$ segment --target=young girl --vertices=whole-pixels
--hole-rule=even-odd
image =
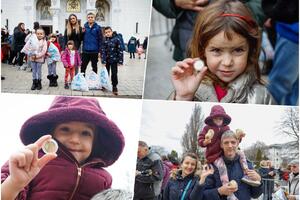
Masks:
[[[176,64],[172,69],[172,82],[176,91],[169,97],[175,100],[192,100],[216,102],[247,103],[266,104],[271,104],[275,103],[273,99],[262,82],[258,63],[258,59],[260,51],[261,35],[257,24],[244,4],[239,1],[221,0],[213,3],[203,10],[196,21],[194,31],[189,50],[190,57]],[[193,65],[197,59],[201,59],[205,65],[200,72],[195,70]]]
[[[225,131],[230,130],[228,125],[231,121],[231,116],[227,115],[223,107],[219,105],[216,105],[211,108],[211,112],[209,116],[205,120],[206,125],[200,133],[198,138],[198,142],[201,147],[206,147],[206,159],[208,164],[213,164],[217,167],[220,174],[222,184],[229,184],[229,178],[227,172],[226,166],[222,157],[221,140],[222,135]],[[248,166],[247,161],[245,155],[242,151],[238,151],[238,155],[240,156],[240,162],[244,172],[244,176],[242,179],[242,181],[250,185],[255,186],[259,186],[261,182],[252,180],[247,176]],[[244,133],[236,133],[240,141],[245,135]],[[228,199],[234,199],[232,196]]]
[[[45,61],[45,57],[47,50],[47,43],[45,39],[45,33],[43,29],[42,28],[38,28],[40,29],[37,29],[36,34],[38,41],[38,47],[37,54],[31,55],[29,57],[30,61],[31,59],[32,75],[33,81],[32,85],[31,90],[36,90],[34,89],[40,90],[42,87],[41,83],[42,73],[42,65]]]
[[[56,73],[56,65],[57,61],[56,61],[55,57],[59,56],[60,58],[60,54],[61,49],[59,44],[57,40],[57,36],[54,34],[50,34],[48,43],[48,51],[47,56],[48,54],[50,60],[48,60],[48,75],[47,77],[49,80],[50,81],[49,84],[50,87],[57,87],[58,85],[57,81],[58,77],[58,76]],[[56,47],[58,51],[51,51],[51,53],[50,54],[49,49],[50,43],[54,44]],[[53,54],[59,54],[59,55],[51,55]]]
[[[206,178],[209,174],[213,174],[214,171],[213,168],[208,169],[204,168],[201,172],[197,171],[197,165],[201,162],[198,162],[198,156],[193,153],[187,153],[183,155],[181,163],[181,168],[172,172],[171,177],[168,182],[163,194],[163,199],[166,200],[183,199],[185,200],[202,199],[202,188],[204,187],[204,183]]]
[[[141,55],[144,51],[143,46],[141,45],[139,45],[138,49],[137,47],[138,58],[141,59]]]
[[[70,40],[67,42],[67,46],[65,50],[62,54],[62,58],[61,59],[65,68],[65,89],[69,89],[69,83],[71,83],[75,73],[75,76],[78,72],[78,68],[79,68],[81,64],[81,60],[78,52],[75,47],[74,42],[75,41]],[[70,76],[70,80],[68,80],[69,74]]]
[[[20,199],[24,200],[29,199],[33,200],[38,199],[76,199],[87,200],[99,192],[111,187],[112,181],[111,174],[102,168],[112,165],[118,159],[124,148],[124,138],[122,133],[115,123],[106,117],[97,100],[92,98],[85,98],[60,96],[55,98],[49,109],[30,118],[23,125],[20,132],[20,138],[26,147],[22,150],[12,155],[7,163],[1,168],[1,199]],[[52,137],[58,144],[58,149],[57,154],[53,153],[44,153],[40,150],[44,143]]]

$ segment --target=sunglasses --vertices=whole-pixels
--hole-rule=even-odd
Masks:
[[[297,166],[296,165],[292,165],[291,168],[296,168]]]

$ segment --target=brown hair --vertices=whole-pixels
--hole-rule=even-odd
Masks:
[[[71,50],[76,50],[76,48],[73,40],[69,40],[67,43],[67,49],[69,44],[73,45],[73,49]]]
[[[198,158],[197,154],[190,152],[186,152],[188,153],[184,153],[183,155],[180,163],[182,164],[186,158],[186,157],[190,157],[194,159],[195,159],[196,164],[193,174],[197,171],[199,158]],[[170,176],[172,179],[176,179],[177,177],[178,172],[182,170],[180,169],[173,169],[172,171],[171,169]]]
[[[211,4],[203,10],[203,11],[198,17],[196,21],[192,38],[188,51],[189,57],[195,58],[198,57],[206,63],[205,53],[205,49],[212,38],[219,33],[223,31],[227,39],[232,40],[233,36],[233,33],[239,34],[246,39],[249,45],[249,51],[246,71],[248,72],[252,71],[258,81],[262,84],[258,61],[261,45],[261,33],[258,25],[254,20],[251,13],[245,5],[239,1],[235,0],[220,0]],[[217,82],[224,86],[225,85],[217,76],[213,74],[208,70],[205,77],[206,80],[212,80],[213,82]],[[233,16],[226,16],[226,14],[233,14]]]
[[[70,14],[68,19],[67,26],[67,36],[70,36],[72,32],[73,28],[74,28],[75,28],[75,33],[78,34],[79,34],[80,28],[79,30],[79,25],[77,17],[75,14]],[[70,21],[71,21],[71,17],[74,16],[76,19],[76,25],[75,23],[74,27],[73,26]]]

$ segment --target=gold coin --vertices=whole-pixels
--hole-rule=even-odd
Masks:
[[[43,144],[42,149],[44,152],[44,153],[48,154],[46,153],[56,153],[58,149],[58,145],[56,141],[54,139],[50,139],[48,140]]]

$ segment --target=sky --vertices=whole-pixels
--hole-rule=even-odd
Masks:
[[[123,133],[125,140],[125,148],[119,159],[111,166],[106,169],[111,173],[113,180],[112,188],[116,188],[125,189],[133,191],[137,149],[137,144],[140,125],[141,111],[142,102],[138,100],[126,99],[97,98],[100,103],[100,105],[106,114],[108,118],[115,122]],[[0,94],[1,100],[0,108],[1,112],[0,119],[1,123],[0,156],[0,164],[1,166],[8,160],[10,155],[20,149],[24,148],[24,146],[21,142],[19,136],[19,132],[22,125],[27,119],[34,115],[47,110],[55,96],[42,95],[10,94],[4,94]]]
[[[182,152],[180,141],[185,129],[186,124],[188,123],[195,104],[194,102],[178,102],[162,101],[144,100],[143,107],[140,139],[148,143],[148,145],[158,145],[166,148],[167,151],[176,150],[180,155]],[[282,143],[290,141],[290,138],[275,132],[275,128],[280,120],[282,115],[287,107],[285,106],[280,106],[240,104],[219,104],[223,106],[226,112],[233,119],[229,125],[232,130],[241,129],[246,133],[246,137],[242,141],[240,145],[242,149],[246,148],[258,141],[261,141],[268,145],[276,143]],[[204,117],[208,116],[214,103],[198,103],[202,108],[204,113]]]

